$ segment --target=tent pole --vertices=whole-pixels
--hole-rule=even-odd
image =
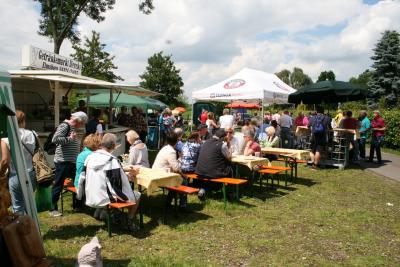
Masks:
[[[112,90],[114,89],[110,88],[110,92],[109,107],[109,125],[112,125],[113,123],[113,110],[112,112],[113,106],[113,94]]]
[[[261,100],[262,105],[261,110],[261,122],[262,120],[261,127],[261,133],[265,132],[264,131],[264,99]]]
[[[55,81],[54,94],[54,112],[55,118],[54,120],[55,126],[58,126],[60,122],[60,107],[59,103],[60,91],[60,85],[58,81]]]
[[[87,108],[86,111],[88,118],[89,116],[89,110],[90,96],[90,92],[87,86],[87,92],[85,93],[87,93],[86,97],[87,95],[86,104]]]
[[[194,117],[193,119],[194,115],[194,102],[192,99],[192,104],[191,119],[191,130],[190,128],[191,132],[193,131]]]

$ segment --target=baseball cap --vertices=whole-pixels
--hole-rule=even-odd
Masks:
[[[87,121],[88,119],[87,114],[85,112],[79,111],[77,112],[75,112],[70,115],[72,116],[70,117],[75,118],[81,121]]]

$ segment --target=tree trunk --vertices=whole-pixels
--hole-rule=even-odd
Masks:
[[[53,51],[55,54],[59,54],[62,42],[63,41],[54,40],[54,47]]]

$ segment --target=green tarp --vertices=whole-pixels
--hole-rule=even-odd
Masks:
[[[305,104],[339,103],[350,101],[361,100],[366,98],[367,94],[367,89],[361,86],[341,81],[322,81],[313,84],[307,85],[301,88],[297,91],[289,95],[288,102],[298,104],[302,103]]]
[[[153,109],[157,109],[166,107],[166,105],[160,101],[153,99],[144,97],[140,97],[123,93],[118,94],[113,94],[113,107],[120,107],[125,106],[129,108],[133,106],[139,107],[144,109],[149,108]],[[109,107],[110,93],[102,93],[100,94],[90,96],[88,106],[97,107]],[[86,98],[82,98],[82,99],[86,101]]]
[[[7,116],[6,118],[7,134],[9,139],[11,156],[16,170],[19,181],[20,181],[22,193],[24,198],[25,206],[27,214],[35,220],[38,229],[40,230],[36,207],[35,202],[33,195],[33,189],[28,175],[24,157],[22,145],[18,132],[18,125],[17,120],[15,116]],[[8,73],[0,72],[0,104],[8,107],[15,114],[15,105],[13,97],[11,85],[11,81]]]

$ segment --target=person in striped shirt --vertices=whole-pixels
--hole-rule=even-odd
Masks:
[[[59,124],[56,131],[53,136],[52,141],[56,146],[54,161],[55,165],[55,182],[52,191],[52,201],[53,205],[49,216],[56,217],[63,215],[58,210],[57,202],[58,202],[63,186],[65,178],[74,178],[76,170],[76,160],[80,150],[80,144],[75,129],[78,128],[84,127],[88,119],[87,114],[79,110],[78,112],[72,113],[70,119],[66,120]]]

